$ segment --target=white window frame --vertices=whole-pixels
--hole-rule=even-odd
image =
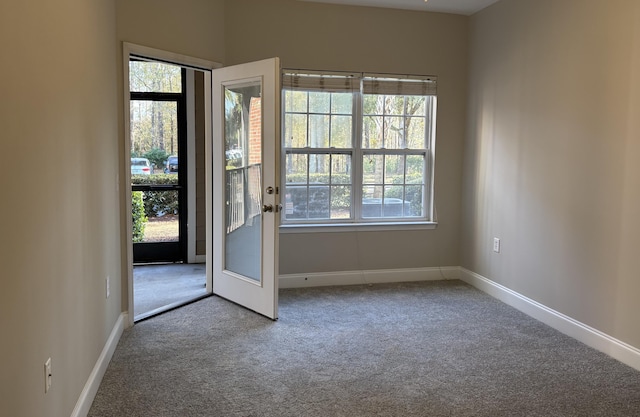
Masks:
[[[352,118],[352,148],[294,148],[302,151],[296,153],[310,155],[319,154],[342,153],[351,155],[351,197],[352,217],[348,219],[286,219],[285,211],[287,207],[283,207],[280,230],[286,233],[303,233],[316,230],[324,232],[358,230],[378,230],[383,229],[400,230],[433,229],[438,225],[434,199],[434,175],[437,108],[436,77],[383,74],[376,74],[297,70],[283,69],[283,80],[287,79],[284,74],[296,74],[325,76],[336,75],[344,77],[357,77],[359,86],[358,90],[352,90],[353,103]],[[363,132],[363,79],[373,79],[384,80],[419,81],[423,82],[428,81],[432,89],[429,94],[423,94],[432,97],[430,102],[431,112],[427,112],[425,131],[426,148],[422,149],[406,149],[362,148]],[[377,155],[425,155],[424,176],[423,207],[424,215],[420,217],[386,217],[362,218],[363,174],[363,156],[368,153],[373,153]],[[286,148],[285,131],[286,104],[285,95],[287,88],[286,81],[283,81],[282,92],[282,127],[281,166],[283,182],[282,187],[282,203],[286,204],[284,195],[286,191],[286,163],[287,151],[293,148]],[[312,91],[302,88],[298,89],[302,91]],[[397,95],[390,91],[389,95]],[[403,181],[403,186],[408,185]]]

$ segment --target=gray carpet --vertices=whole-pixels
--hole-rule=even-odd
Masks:
[[[544,325],[461,282],[447,281],[382,285],[280,290],[280,321],[273,322],[219,298],[211,297],[138,324],[124,333],[88,416],[523,416],[640,416],[640,373]]]

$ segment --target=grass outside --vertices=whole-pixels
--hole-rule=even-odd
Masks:
[[[143,242],[149,243],[156,242],[163,242],[178,241],[179,233],[179,215],[165,215],[160,217],[149,217],[148,221],[145,225],[144,236]]]

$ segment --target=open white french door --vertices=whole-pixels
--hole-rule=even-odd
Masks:
[[[278,262],[279,182],[280,70],[279,58],[274,58],[261,61],[217,69],[213,71],[212,80],[213,139],[212,146],[212,184],[213,246],[213,293],[272,319],[277,319],[278,309],[278,285],[277,280]]]

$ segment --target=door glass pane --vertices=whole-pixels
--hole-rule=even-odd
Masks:
[[[262,162],[262,116],[261,83],[257,81],[239,86],[226,86],[224,98],[225,124],[225,135],[226,185],[225,194],[226,210],[225,269],[243,276],[257,282],[261,282],[261,250],[260,245],[262,233],[262,180],[261,176]]]
[[[133,204],[134,235],[134,243],[179,242],[179,236],[178,191],[173,190],[171,191],[132,191]]]
[[[178,186],[178,110],[176,101],[138,100],[130,100],[130,127],[131,147],[130,152],[131,182],[133,186],[158,186],[167,187]],[[179,192],[175,190],[162,191],[146,190],[144,191],[134,191],[133,198],[134,243],[179,242]],[[136,204],[140,206],[136,212]]]
[[[155,92],[180,93],[182,89],[181,66],[158,62],[142,61],[131,60],[129,63],[129,80],[131,92]]]
[[[151,173],[177,173],[178,139],[177,101],[130,100],[130,121],[131,153],[132,157],[145,157],[153,164]],[[169,161],[166,159],[172,155],[176,160]],[[140,172],[136,172],[132,170],[132,174],[145,174]],[[172,167],[168,166],[167,162],[172,162]]]

